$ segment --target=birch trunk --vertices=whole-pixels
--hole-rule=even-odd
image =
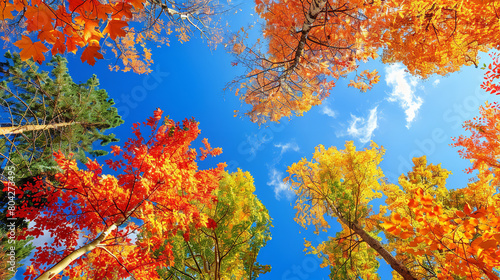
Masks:
[[[41,275],[34,280],[49,280],[61,272],[74,261],[83,255],[95,249],[112,231],[116,229],[119,224],[124,221],[118,221],[107,228],[100,236],[90,243],[74,251],[64,258],[51,268],[46,271]]]
[[[29,131],[37,131],[41,130],[54,129],[62,127],[69,126],[75,124],[79,124],[79,122],[61,122],[63,123],[59,123],[44,125],[24,125],[20,126],[4,127],[0,127],[0,135],[19,134]]]

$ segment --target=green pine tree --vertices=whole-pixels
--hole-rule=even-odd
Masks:
[[[1,160],[7,161],[5,165],[15,167],[16,176],[19,181],[31,176],[54,174],[56,166],[52,155],[54,151],[61,150],[64,154],[74,153],[76,159],[86,162],[87,153],[93,156],[105,155],[106,151],[93,149],[94,142],[99,141],[102,146],[117,141],[114,134],[104,134],[107,129],[120,125],[123,121],[116,111],[113,100],[109,99],[106,91],[98,88],[99,82],[95,75],[85,83],[81,84],[74,83],[66,66],[67,60],[57,55],[47,65],[52,67],[52,72],[40,71],[33,61],[22,62],[17,54],[6,53],[7,61],[0,70],[3,74],[0,84],[0,104],[1,112],[0,144]]]
[[[0,229],[1,242],[0,245],[0,279],[11,279],[23,264],[19,263],[19,261],[29,256],[31,251],[36,247],[30,243],[35,238],[29,237],[24,240],[19,240],[9,239],[6,231]],[[11,250],[12,247],[15,250]],[[11,259],[12,256],[15,259]]]
[[[59,171],[57,165],[53,159],[53,152],[60,150],[66,155],[73,153],[75,159],[85,163],[88,155],[96,157],[108,153],[102,150],[94,149],[96,141],[103,146],[109,143],[118,141],[114,134],[105,134],[108,129],[116,127],[123,122],[106,91],[98,88],[99,82],[95,75],[84,83],[76,84],[68,73],[66,58],[55,56],[47,65],[51,72],[40,70],[33,61],[21,61],[19,55],[6,52],[6,62],[0,63],[0,120],[0,182],[0,229],[3,233],[9,230],[6,226],[10,200],[8,191],[4,183],[9,180],[15,183],[15,204],[26,203],[42,207],[44,203],[43,199],[30,199],[30,193],[25,192],[21,202],[19,195],[25,184],[41,180],[52,181],[53,175]],[[27,227],[27,222],[22,219],[16,219],[16,230],[21,231]],[[26,254],[16,255],[16,262],[29,255],[32,248],[22,243],[23,250],[27,250]],[[2,234],[0,247],[10,246]]]

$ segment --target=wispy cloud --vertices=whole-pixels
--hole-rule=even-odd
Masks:
[[[436,87],[439,85],[440,81],[440,79],[435,79],[432,84],[435,88]]]
[[[388,99],[391,102],[398,102],[401,107],[405,110],[407,124],[406,127],[409,128],[412,122],[415,118],[423,102],[422,98],[415,95],[415,89],[418,83],[418,79],[414,77],[409,76],[404,70],[403,66],[400,64],[394,64],[385,68],[386,72],[386,81],[387,85],[393,88]]]
[[[337,114],[337,112],[333,110],[333,109],[329,107],[329,105],[324,103],[324,104],[321,105],[321,111],[319,111],[323,114],[333,118],[336,118]]]
[[[377,106],[376,108],[371,109],[369,113],[368,119],[361,117],[356,116],[351,114],[352,119],[350,122],[349,127],[347,131],[347,134],[353,137],[358,138],[361,143],[367,143],[372,138],[374,130],[378,127],[377,118]]]
[[[272,137],[269,137],[266,135],[259,137],[261,135],[255,134],[251,134],[253,135],[247,135],[246,138],[246,143],[248,143],[250,147],[249,147],[248,151],[245,151],[248,153],[253,157],[251,158],[255,157],[258,151],[264,148],[264,144],[272,140]]]
[[[279,201],[282,197],[286,197],[287,200],[291,200],[293,198],[294,194],[292,190],[290,188],[290,184],[288,183],[284,183],[283,180],[283,173],[279,171],[274,167],[271,167],[269,171],[269,175],[270,181],[266,184],[272,187],[273,187],[275,198]]]
[[[279,164],[283,156],[286,152],[291,151],[298,152],[300,149],[294,139],[288,142],[283,144],[283,143],[274,144],[275,148],[279,149],[279,155],[276,156],[272,162],[272,164],[268,166],[269,174],[269,181],[266,183],[273,188],[276,200],[280,200],[282,197],[286,197],[287,200],[291,200],[295,194],[290,189],[290,184],[283,182],[283,173],[276,168]]]
[[[280,155],[282,155],[289,150],[294,150],[292,151],[298,152],[299,151],[299,147],[296,143],[295,141],[294,141],[283,144],[279,143],[274,145],[276,148],[280,148]]]

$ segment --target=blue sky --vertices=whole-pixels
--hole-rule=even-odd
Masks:
[[[320,144],[342,148],[346,141],[353,140],[358,149],[367,146],[370,139],[387,149],[381,166],[389,181],[396,183],[397,177],[411,169],[411,157],[425,155],[431,163],[442,163],[443,167],[454,172],[448,181],[449,188],[459,188],[465,186],[468,176],[462,172],[468,166],[468,162],[459,158],[457,150],[449,146],[452,137],[463,134],[462,123],[478,114],[478,107],[486,101],[499,101],[497,96],[489,96],[479,87],[484,71],[478,68],[466,67],[459,72],[443,77],[432,76],[426,81],[410,77],[401,65],[384,65],[374,60],[360,69],[378,69],[382,80],[370,91],[365,94],[347,86],[348,80],[339,81],[324,104],[314,108],[302,117],[295,117],[264,128],[252,123],[247,118],[233,118],[234,110],[247,110],[232,92],[223,92],[225,85],[241,73],[242,69],[231,66],[232,57],[221,46],[212,52],[203,41],[193,37],[188,43],[180,44],[172,38],[170,47],[153,48],[153,72],[149,75],[109,72],[107,65],[110,61],[98,61],[94,67],[81,63],[78,57],[68,54],[70,74],[76,82],[87,80],[94,72],[99,77],[102,86],[115,101],[126,123],[112,131],[124,142],[131,134],[132,123],[144,121],[156,108],[160,108],[175,121],[193,117],[199,122],[202,133],[199,139],[208,138],[213,147],[222,147],[223,155],[202,162],[201,168],[214,167],[217,162],[227,162],[229,172],[240,168],[251,173],[255,180],[256,193],[268,209],[273,220],[272,239],[260,253],[258,262],[272,265],[272,271],[259,279],[270,279],[296,280],[301,279],[328,279],[329,269],[319,267],[320,261],[316,257],[304,254],[304,238],[316,244],[335,234],[336,228],[333,222],[330,231],[317,237],[312,233],[313,229],[305,230],[293,221],[295,213],[293,207],[294,197],[281,180],[287,176],[286,167],[304,157],[310,159],[315,147]],[[254,22],[252,2],[239,7],[243,10],[227,18],[234,30]],[[387,265],[380,268],[382,279],[389,277],[390,269]],[[481,64],[489,61],[487,54],[483,54]],[[19,273],[17,279],[23,279]]]

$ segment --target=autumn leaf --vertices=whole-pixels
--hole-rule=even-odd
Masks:
[[[100,32],[98,28],[99,24],[97,21],[84,21],[83,39],[87,42],[89,42],[93,44],[98,44],[98,40],[103,37],[102,33]]]
[[[52,55],[60,54],[64,54],[66,50],[66,46],[63,41],[60,40],[62,39],[57,39],[59,40],[56,40],[53,46],[51,51]]]
[[[104,58],[102,54],[100,52],[99,54],[100,47],[98,46],[89,46],[84,49],[84,50],[81,57],[82,62],[88,61],[87,62],[87,63],[93,66],[95,63],[96,62],[95,59],[102,59]]]
[[[44,3],[39,4],[41,5],[35,6],[27,6],[24,16],[27,20],[27,30],[31,32],[32,31],[36,31],[41,30],[44,28],[53,28],[51,23],[55,16],[53,12],[50,7],[49,7]]]
[[[15,9],[15,8],[10,2],[4,1],[6,2],[0,2],[0,20],[13,19],[14,19],[14,17],[12,13]]]
[[[48,51],[48,49],[43,43],[38,41],[38,42],[33,43],[31,39],[27,36],[23,35],[21,40],[17,41],[14,45],[21,49],[20,54],[21,59],[26,60],[31,58],[40,64],[45,60],[43,53]]]
[[[117,37],[123,37],[126,35],[126,31],[122,29],[127,26],[129,25],[126,21],[118,20],[111,20],[106,27],[103,32],[105,35],[107,32],[112,40],[116,40]]]

